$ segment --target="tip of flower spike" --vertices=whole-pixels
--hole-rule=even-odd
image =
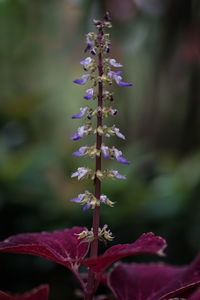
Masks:
[[[109,12],[107,11],[105,14],[104,19],[107,21],[111,21],[112,20]]]

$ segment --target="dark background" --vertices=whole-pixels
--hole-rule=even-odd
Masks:
[[[120,88],[114,85],[115,97],[114,106],[119,108],[119,115],[115,122],[127,138],[125,142],[113,137],[108,141],[110,145],[114,144],[123,151],[125,157],[132,162],[130,166],[117,165],[114,161],[104,161],[102,165],[119,170],[128,177],[126,181],[104,181],[103,190],[116,205],[113,209],[103,207],[101,211],[101,225],[108,223],[115,237],[114,243],[125,242],[132,242],[144,232],[152,231],[166,239],[168,243],[167,254],[163,261],[177,265],[189,263],[200,250],[200,130],[200,2],[196,0],[109,0],[105,1],[51,0],[0,0],[0,63],[1,67],[0,78],[1,85],[0,110],[0,236],[1,240],[10,235],[25,232],[49,231],[77,225],[91,227],[91,211],[83,212],[81,207],[69,202],[71,198],[84,191],[88,184],[78,182],[70,178],[71,173],[79,166],[87,165],[88,160],[73,158],[70,154],[84,144],[86,140],[74,143],[69,138],[83,121],[71,121],[71,116],[79,111],[79,107],[85,105],[83,98],[85,88],[74,85],[72,81],[83,74],[79,61],[85,57],[83,52],[85,35],[88,31],[93,31],[92,18],[103,18],[105,10],[109,10],[113,20],[111,57],[115,58],[123,64],[124,81],[135,83],[133,88]],[[74,299],[73,292],[78,286],[70,272],[63,267],[36,257],[8,254],[0,254],[1,276],[0,289],[20,293],[24,292],[42,283],[51,283],[51,300]],[[86,139],[88,144],[93,143],[93,138]],[[148,260],[142,257],[140,261]]]

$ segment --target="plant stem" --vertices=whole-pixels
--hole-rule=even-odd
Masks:
[[[91,242],[90,258],[93,258],[98,256],[98,234],[100,215],[100,206],[96,206],[94,209],[93,214],[93,229],[94,239],[92,243]],[[93,273],[90,269],[88,275],[87,292],[86,290],[85,300],[92,300],[96,289],[95,286],[95,273]],[[101,76],[103,75],[102,54],[101,49],[101,43],[103,32],[102,28],[99,28],[98,37],[98,45],[99,49],[98,60],[98,75]],[[95,191],[94,194],[96,198],[100,200],[101,190],[101,181],[95,175],[94,183],[95,188],[94,186]],[[98,86],[98,107],[102,107],[103,90],[103,86],[101,81],[99,81]],[[97,133],[96,136],[96,149],[101,150],[102,140],[102,136]],[[100,156],[96,156],[96,171],[101,171],[101,153]],[[101,115],[97,115],[97,128],[102,125],[102,115],[100,114]]]
[[[74,268],[72,270],[74,274],[78,280],[81,286],[83,291],[85,292],[86,288],[85,284],[83,280],[80,275],[80,272],[79,274],[78,269]]]

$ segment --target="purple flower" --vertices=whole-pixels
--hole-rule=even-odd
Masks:
[[[86,91],[86,96],[84,96],[84,99],[89,100],[93,98],[94,89],[92,88],[88,89]]]
[[[80,62],[81,65],[83,65],[85,71],[89,70],[88,69],[88,67],[93,61],[94,60],[90,57],[87,57],[87,58],[81,61]]]
[[[118,64],[115,59],[109,59],[109,62],[112,66],[117,67],[123,67],[123,64],[122,66],[119,62]]]
[[[101,202],[105,204],[105,205],[109,205],[107,206],[113,207],[113,206],[115,203],[109,200],[107,196],[103,194],[100,196],[100,198]]]
[[[78,177],[78,181],[79,180],[84,177],[85,177],[85,176],[90,170],[87,168],[83,167],[79,167],[78,170],[71,175],[71,178]]]
[[[116,109],[111,109],[110,111],[112,115],[112,116],[116,116],[118,114],[118,110]]]
[[[84,134],[87,135],[88,135],[88,130],[86,126],[82,126],[78,128],[78,132],[72,135],[70,138],[71,139],[75,141],[78,140],[82,138]]]
[[[101,117],[102,114],[102,110],[100,106],[97,110],[97,113],[98,117]]]
[[[70,202],[81,203],[85,197],[85,193],[83,194],[79,194],[77,198],[74,198],[70,200]]]
[[[117,170],[110,170],[110,175],[119,179],[126,179],[126,176],[119,174]]]
[[[129,164],[131,163],[129,162],[124,158],[119,156],[117,157],[116,158],[119,163],[130,165]]]
[[[96,48],[92,48],[91,51],[90,51],[93,56],[97,55],[96,54]]]
[[[125,136],[121,133],[120,134],[119,128],[116,128],[116,126],[113,130],[117,137],[118,136],[120,138],[125,140]]]
[[[105,204],[107,204],[107,196],[105,195],[101,195],[100,198],[101,201]]]
[[[121,75],[121,70],[120,72],[116,72],[110,71],[108,73],[108,77],[111,77],[109,78],[114,79],[117,84],[122,87],[128,86],[132,86],[132,84],[130,83],[123,82],[121,79],[123,78],[119,75]]]
[[[83,204],[84,206],[83,210],[85,211],[89,209],[91,205],[91,200],[92,194],[91,194],[87,191],[86,190],[84,194],[79,194],[77,198],[74,198],[69,201],[72,202]]]
[[[85,74],[87,75],[81,75],[83,76],[79,79],[74,80],[73,82],[77,84],[83,85],[86,84],[86,83],[90,77],[90,74]]]
[[[91,205],[90,202],[87,202],[83,209],[85,211],[89,209]]]
[[[111,52],[110,51],[110,43],[107,42],[105,46],[106,52],[107,53]]]
[[[106,159],[110,158],[109,152],[107,151],[109,151],[109,147],[107,146],[102,145],[101,148],[102,152],[104,156],[104,158],[108,158]]]
[[[130,164],[126,159],[121,156],[122,154],[122,152],[117,149],[113,147],[113,153],[118,162],[120,163],[129,165]]]
[[[77,114],[73,116],[72,115],[72,119],[75,119],[80,118],[78,119],[82,118],[88,109],[88,107],[82,108],[81,106],[80,111],[81,112]]]
[[[87,46],[84,51],[85,53],[89,50],[90,50],[93,45],[94,47],[95,42],[94,41],[91,37],[89,33],[86,37],[86,40]]]
[[[81,136],[77,133],[74,134],[69,138],[75,141],[81,139]]]
[[[84,156],[87,151],[88,147],[86,146],[82,146],[84,147],[79,147],[81,148],[77,151],[71,154],[74,156],[75,156],[79,157]]]
[[[118,85],[121,87],[133,86],[132,85],[131,83],[127,83],[122,81],[119,81]],[[117,81],[116,80],[116,82],[117,82]]]

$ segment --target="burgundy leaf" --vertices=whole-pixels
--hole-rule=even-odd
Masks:
[[[67,229],[55,231],[51,233],[46,232],[38,233],[33,233],[21,234],[9,237],[9,238],[1,242],[0,243],[0,252],[6,252],[24,254],[29,254],[39,256],[65,266],[72,270],[73,265],[79,265],[82,260],[88,252],[89,243],[84,243],[77,239],[77,234],[81,232],[86,228],[74,227],[71,229]]]
[[[166,247],[166,241],[160,237],[156,236],[152,233],[146,233],[141,236],[136,242],[129,244],[119,244],[108,249],[103,255],[93,259],[87,259],[81,263],[89,267],[92,271],[97,272],[102,272],[109,266],[114,262],[124,257],[136,255],[145,254],[164,255],[163,252]]]
[[[182,267],[175,267],[159,263],[147,264],[120,264],[114,268],[109,277],[108,284],[116,296],[118,300],[165,300],[179,296],[182,296],[184,292],[189,291],[193,292],[193,289],[200,285],[200,254],[191,265]],[[187,298],[193,300],[197,300],[197,298]]]
[[[170,266],[166,266],[163,264],[118,264],[111,273],[108,281],[110,287],[119,299],[128,300],[135,300],[139,299],[144,300],[150,299],[151,295],[155,294],[161,289],[176,276],[180,270],[179,268],[174,268]]]
[[[23,295],[13,295],[5,293],[1,291],[0,292],[0,300],[48,300],[49,290],[49,286],[47,285],[42,285],[35,289],[30,292],[27,293]]]
[[[7,294],[1,291],[0,292],[0,300],[11,300],[11,297]]]
[[[200,289],[197,290],[197,291],[192,294],[193,295],[189,297],[188,300],[199,300],[200,298]]]

